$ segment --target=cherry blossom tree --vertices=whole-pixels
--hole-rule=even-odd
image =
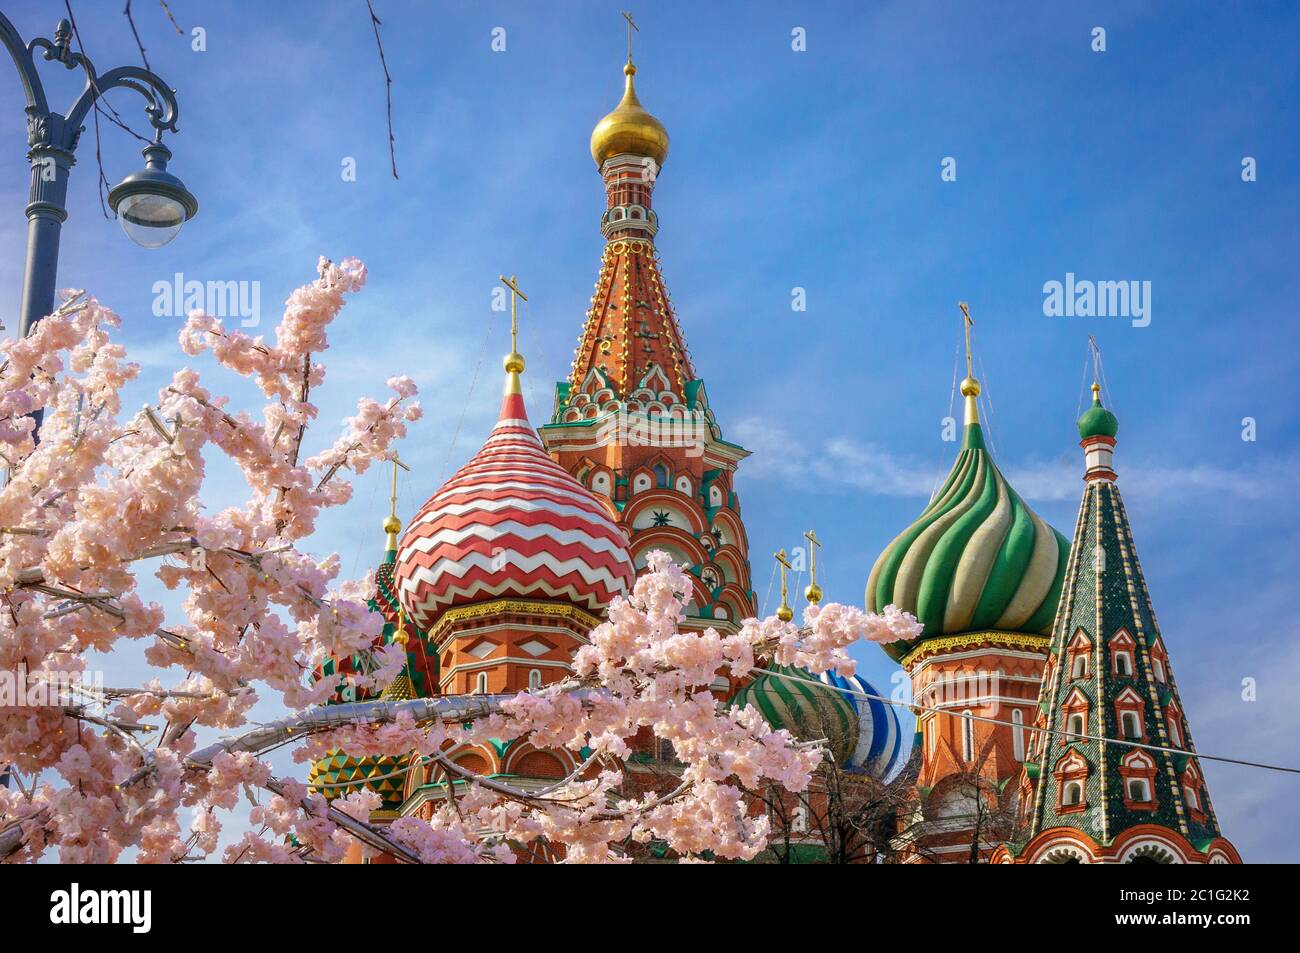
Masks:
[[[380,617],[366,607],[374,579],[340,580],[338,555],[314,556],[308,550],[321,510],[349,502],[353,477],[386,458],[420,412],[410,378],[393,377],[387,400],[363,398],[333,445],[303,460],[331,324],[367,275],[359,261],[320,262],[318,279],[294,292],[270,342],[194,312],[179,335],[186,354],[209,353],[220,367],[255,384],[265,399],[259,415],[236,409],[190,369],[177,370],[153,403],[131,417],[123,413],[120,390],[140,373],[111,335],[119,319],[94,299],[74,293],[26,339],[0,343],[0,455],[8,476],[0,497],[0,712],[0,765],[11,782],[0,790],[0,858],[31,861],[52,850],[62,862],[112,862],[130,848],[141,862],[340,860],[355,841],[405,862],[510,862],[530,844],[553,844],[568,861],[625,861],[627,844],[663,841],[682,859],[754,857],[767,844],[767,820],[748,811],[743,792],[765,783],[803,791],[822,756],[820,747],[771,729],[755,710],[722,708],[709,688],[720,675],[743,679],[762,660],[851,674],[847,648],[860,639],[884,642],[916,635],[916,620],[892,609],[879,616],[835,604],[807,609],[802,627],[772,619],[747,621],[734,634],[680,632],[690,586],[686,574],[661,553],[577,655],[572,678],[533,694],[321,705],[338,684],[307,677],[327,657],[367,656],[364,674],[348,675],[360,689],[386,685],[405,663],[402,645],[379,645]],[[330,802],[295,779],[276,777],[263,756],[289,742],[302,762],[331,750],[400,756],[408,766],[431,764],[465,783],[427,818],[404,817],[382,828],[368,822],[378,796],[364,791]],[[449,744],[526,737],[536,746],[588,752],[576,773],[539,792],[474,775],[445,756]],[[646,729],[672,743],[683,769],[672,790],[625,797],[620,766],[637,734]],[[138,688],[93,689],[75,683],[92,653],[135,653],[157,672]],[[208,465],[220,455],[235,465],[246,484],[246,501],[212,514],[201,501]],[[250,830],[221,850],[222,819],[243,797],[253,801]],[[150,572],[176,595],[176,617],[139,593],[140,574]],[[258,698],[270,698],[293,714],[269,725],[247,726],[246,713]],[[199,749],[199,727],[233,732]]]

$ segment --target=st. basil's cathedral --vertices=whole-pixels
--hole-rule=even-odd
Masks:
[[[851,784],[907,786],[891,859],[903,862],[1086,863],[1241,863],[1235,848],[1221,835],[1138,559],[1112,462],[1119,424],[1094,384],[1094,402],[1077,423],[1084,455],[1084,493],[1072,541],[1037,516],[1005,479],[988,450],[980,424],[980,385],[969,369],[969,335],[963,441],[952,470],[918,518],[887,545],[867,574],[865,608],[877,612],[891,604],[914,615],[923,628],[916,640],[886,646],[911,679],[915,736],[903,731],[895,704],[860,677],[820,676],[773,666],[741,684],[715,684],[720,705],[753,705],[773,726],[828,740],[830,764]],[[385,620],[379,643],[405,645],[406,669],[380,693],[341,686],[332,701],[516,693],[565,679],[573,655],[657,549],[687,568],[693,582],[684,629],[732,631],[758,611],[735,476],[748,451],[724,438],[668,294],[654,239],[660,227],[652,197],[669,150],[668,132],[638,100],[630,54],[622,99],[592,132],[590,148],[607,195],[599,226],[606,242],[570,374],[557,384],[549,420],[535,428],[528,415],[520,381],[526,364],[513,333],[499,418],[480,449],[402,527],[395,508],[383,525],[387,540],[370,607]],[[313,765],[308,781],[330,798],[367,786],[383,798],[373,823],[428,811],[447,796],[446,779],[429,765],[336,752]],[[528,789],[566,778],[580,766],[571,751],[538,749],[522,741],[448,750],[459,767]],[[624,768],[630,785],[672,771],[672,750],[646,735]],[[326,663],[316,677],[337,679],[363,668],[357,656]]]

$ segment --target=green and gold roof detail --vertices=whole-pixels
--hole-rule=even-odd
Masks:
[[[741,708],[751,704],[773,728],[789,730],[798,740],[809,741],[825,739],[837,765],[845,763],[853,753],[858,740],[859,727],[857,714],[852,704],[843,692],[823,683],[811,684],[806,680],[816,681],[815,676],[803,669],[771,663],[764,669],[755,670],[753,681],[737,691],[728,702],[728,707]],[[784,678],[780,675],[789,675],[795,678]]]
[[[1113,472],[1107,475],[1087,480],[1081,501],[1065,584],[1039,700],[1050,735],[1037,737],[1029,746],[1034,792],[1028,833],[1063,827],[1085,831],[1097,844],[1110,845],[1122,832],[1138,825],[1155,825],[1178,831],[1194,845],[1221,836],[1202,773],[1189,753],[1196,750],[1135,546],[1133,532]],[[1096,423],[1098,402],[1079,419],[1080,433]],[[1071,715],[1084,717],[1082,734],[1069,732]],[[1077,797],[1064,798],[1063,785],[1079,784]],[[1136,794],[1131,787],[1134,778],[1145,779],[1145,787]],[[1129,740],[1136,744],[1102,743],[1098,738]],[[1081,652],[1087,662],[1075,662]]]
[[[394,810],[402,804],[406,775],[404,769],[408,759],[385,756],[368,756],[357,758],[336,750],[313,764],[308,775],[308,786],[320,791],[329,800],[368,788],[382,797],[381,809]],[[345,785],[336,787],[319,787],[322,785]]]
[[[980,384],[970,376],[961,383],[966,409],[962,447],[951,472],[922,514],[890,543],[873,565],[866,591],[866,609],[877,612],[892,604],[914,615],[925,628],[919,639],[889,644],[885,650],[897,660],[923,640],[975,630],[989,630],[1047,635],[1051,630],[1064,577],[1069,547],[1067,539],[1041,519],[1011,487],[994,462],[986,446],[975,402]]]
[[[437,682],[437,655],[427,649],[427,638],[403,614],[395,590],[393,573],[396,556],[396,537],[401,528],[400,521],[393,512],[384,521],[383,528],[387,536],[386,555],[377,569],[375,591],[368,603],[370,610],[381,615],[385,623],[374,645],[404,644],[406,651],[406,663],[402,671],[385,687],[348,689],[345,677],[360,674],[368,658],[356,655],[343,659],[329,659],[318,670],[316,678],[336,678],[341,686],[326,701],[327,705],[378,699],[395,702],[434,695]],[[313,764],[308,776],[308,785],[340,785],[316,788],[329,800],[369,787],[382,797],[382,810],[395,810],[403,802],[407,757],[355,757],[335,750]]]

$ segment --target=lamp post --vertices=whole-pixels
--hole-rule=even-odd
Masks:
[[[65,18],[57,23],[52,41],[40,36],[25,44],[12,23],[0,12],[0,38],[15,62],[27,100],[29,158],[31,165],[30,201],[26,208],[29,225],[21,307],[21,332],[24,336],[53,309],[61,227],[68,214],[65,207],[68,177],[86,116],[101,95],[114,87],[133,90],[146,100],[145,111],[155,135],[143,150],[146,168],[130,175],[109,192],[109,201],[129,238],[146,247],[159,247],[174,238],[183,223],[197,214],[198,202],[179,179],[165,170],[172,153],[161,143],[164,130],[175,133],[178,108],[174,91],[149,70],[125,65],[99,75],[86,55],[71,50],[72,26]],[[51,110],[36,69],[36,52],[45,60],[61,63],[68,71],[81,67],[87,82],[65,115]]]

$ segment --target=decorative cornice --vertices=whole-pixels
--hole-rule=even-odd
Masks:
[[[488,616],[509,614],[543,616],[570,619],[581,625],[588,631],[601,623],[599,618],[569,604],[537,600],[517,599],[498,599],[490,601],[452,608],[444,611],[430,628],[427,638],[437,646],[448,629],[464,621],[480,619]]]
[[[925,657],[946,652],[953,649],[966,649],[981,645],[1017,649],[1027,649],[1047,654],[1051,644],[1051,638],[1047,636],[989,630],[969,632],[926,640],[914,648],[899,661],[903,668],[909,669],[913,663]]]

